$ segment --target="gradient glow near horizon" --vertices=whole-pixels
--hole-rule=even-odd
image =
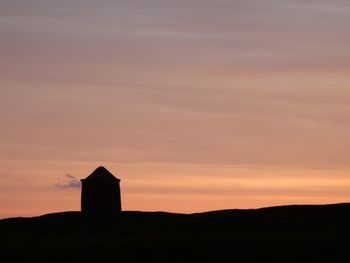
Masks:
[[[121,179],[123,210],[158,210],[188,213],[209,210],[236,208],[251,208],[274,205],[347,202],[350,198],[350,2],[338,0],[283,0],[197,0],[100,1],[82,0],[0,0],[0,217],[37,215],[49,212],[80,209],[79,179],[87,177],[97,166],[103,165]]]

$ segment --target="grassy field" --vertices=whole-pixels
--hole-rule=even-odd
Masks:
[[[65,212],[30,218],[13,218],[0,220],[0,245],[2,262],[166,262],[350,262],[350,203],[318,206],[286,206],[247,210],[225,210],[194,214],[177,214],[161,212],[142,212],[126,211],[117,216],[109,217],[89,217],[78,212]]]

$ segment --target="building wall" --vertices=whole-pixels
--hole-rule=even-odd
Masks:
[[[119,181],[99,180],[82,180],[82,185],[81,208],[82,212],[97,214],[102,213],[113,213],[121,211],[121,203],[120,188]]]

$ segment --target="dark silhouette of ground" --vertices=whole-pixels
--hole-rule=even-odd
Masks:
[[[334,204],[336,205],[298,206],[286,206],[265,208],[253,210],[225,210],[191,214],[180,214],[161,212],[143,212],[125,211],[115,216],[90,217],[79,212],[67,212],[51,214],[30,218],[13,218],[0,220],[0,239],[1,259],[8,259],[2,262],[116,262],[279,262],[350,262],[350,204]]]

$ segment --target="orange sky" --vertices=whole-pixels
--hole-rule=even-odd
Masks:
[[[350,87],[350,5],[345,1],[210,0],[89,1],[0,0],[0,217],[35,215],[56,211],[80,209],[80,190],[75,180],[87,177],[98,165],[104,165],[122,181],[123,208],[127,210],[160,210],[180,212],[192,212],[229,208],[248,208],[282,204],[346,202],[350,200],[350,140]]]

